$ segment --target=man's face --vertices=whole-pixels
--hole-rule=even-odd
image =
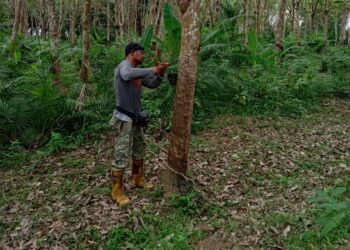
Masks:
[[[142,64],[144,60],[145,56],[144,55],[144,51],[142,50],[137,50],[133,52],[132,51],[132,55],[134,60],[137,64]]]

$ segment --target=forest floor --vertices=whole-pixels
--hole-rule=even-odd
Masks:
[[[154,191],[145,191],[133,188],[130,181],[126,181],[126,192],[132,201],[130,205],[119,207],[110,200],[109,167],[113,159],[113,134],[107,134],[78,148],[67,149],[54,156],[34,158],[10,169],[0,169],[1,184],[0,209],[0,249],[98,249],[118,247],[129,249],[186,249],[190,248],[207,249],[306,249],[327,248],[328,244],[345,249],[350,248],[350,236],[346,235],[332,243],[317,239],[319,227],[314,224],[314,205],[306,200],[314,195],[313,190],[341,186],[350,187],[350,101],[334,99],[323,102],[322,111],[298,119],[232,116],[220,116],[208,125],[207,129],[192,137],[189,164],[189,176],[193,179],[195,192],[176,200],[165,201],[161,184],[161,173],[165,170],[167,140],[149,145],[146,164],[148,178],[159,186]],[[126,178],[131,179],[129,170]],[[148,140],[154,140],[149,135]]]

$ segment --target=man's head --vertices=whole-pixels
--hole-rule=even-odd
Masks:
[[[136,63],[136,65],[142,64],[144,60],[144,47],[143,47],[138,43],[130,43],[126,46],[125,51],[125,56],[130,60]]]

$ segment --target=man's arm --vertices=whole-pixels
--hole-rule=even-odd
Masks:
[[[138,79],[140,78],[151,79],[155,76],[155,69],[153,68],[141,69],[143,68],[133,68],[129,65],[124,64],[126,65],[121,66],[120,71],[120,75],[123,80],[126,81]]]
[[[162,81],[162,78],[158,76],[155,76],[151,79],[146,79],[142,80],[142,85],[148,88],[149,88],[153,89],[158,87]]]

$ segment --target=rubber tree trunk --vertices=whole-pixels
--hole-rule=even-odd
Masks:
[[[15,13],[14,17],[12,30],[11,41],[13,43],[15,43],[18,31],[19,31],[19,27],[20,23],[22,10],[24,2],[24,0],[18,0],[17,5],[16,7],[15,5]]]
[[[89,58],[90,40],[89,36],[90,26],[90,20],[91,4],[91,0],[85,0],[84,2],[83,15],[82,20],[83,36],[82,35],[83,42],[83,53],[82,57],[81,74],[81,78],[84,83],[88,83],[89,67],[90,69],[89,62]]]
[[[41,14],[41,36],[44,38],[46,38],[47,29],[46,28],[46,0],[40,0]]]
[[[260,33],[260,24],[261,8],[261,2],[260,0],[256,0],[255,3],[254,9],[255,19],[254,28],[256,35],[259,35]]]
[[[181,16],[182,31],[181,48],[179,66],[179,72],[175,98],[173,106],[173,110],[172,129],[170,137],[170,147],[168,153],[168,158],[167,162],[168,166],[165,176],[165,188],[168,194],[181,191],[180,186],[184,177],[181,175],[186,175],[190,140],[193,109],[193,103],[198,64],[198,60],[200,37],[200,0],[187,0],[189,1],[178,0]]]
[[[280,0],[279,3],[279,7],[278,14],[276,22],[275,35],[275,45],[277,50],[283,50],[283,42],[282,42],[284,31],[285,9],[286,11],[286,0]]]
[[[293,13],[292,31],[299,41],[300,35],[299,16],[300,6],[301,0],[293,0],[293,9],[292,13]]]
[[[330,4],[330,0],[325,0],[324,18],[324,49],[326,52],[328,45],[328,36],[329,24],[329,20]]]
[[[107,2],[106,10],[107,20],[107,38],[106,40],[108,41],[106,41],[109,46],[110,42],[110,4],[111,3]]]
[[[70,11],[70,22],[69,37],[70,43],[72,47],[75,47],[76,45],[76,10],[76,4],[75,0],[73,0],[72,2],[71,0]]]
[[[243,13],[243,30],[242,28],[243,36],[243,42],[246,46],[248,43],[248,35],[250,20],[250,0],[244,0]]]
[[[116,45],[118,42],[119,37],[122,33],[123,35],[123,8],[124,6],[122,0],[115,0],[115,35]]]
[[[58,31],[58,36],[60,39],[61,35],[62,29],[64,25],[65,19],[65,11],[64,13],[65,7],[64,9],[65,5],[65,4],[64,0],[60,0],[60,4],[59,17],[58,26],[59,24]]]
[[[21,10],[20,18],[20,22],[19,29],[20,33],[26,35],[28,28],[28,16],[27,3],[28,2],[24,1]]]
[[[317,11],[320,1],[321,0],[313,0],[311,1],[311,5],[310,9],[311,7],[310,24],[310,34],[311,34],[315,33],[316,27],[314,26],[316,26],[315,22],[316,24],[316,19]]]
[[[344,45],[346,41],[346,30],[347,22],[349,15],[349,0],[344,0],[344,11],[342,16],[342,20],[341,27],[339,43],[340,45]]]
[[[57,20],[56,15],[55,0],[49,0],[48,6],[49,8],[49,24],[51,39],[51,48],[52,62],[52,66],[51,70],[54,75],[55,83],[59,82],[60,78],[60,71],[61,71],[60,67],[59,52],[59,47],[58,49],[59,43],[59,24]]]

